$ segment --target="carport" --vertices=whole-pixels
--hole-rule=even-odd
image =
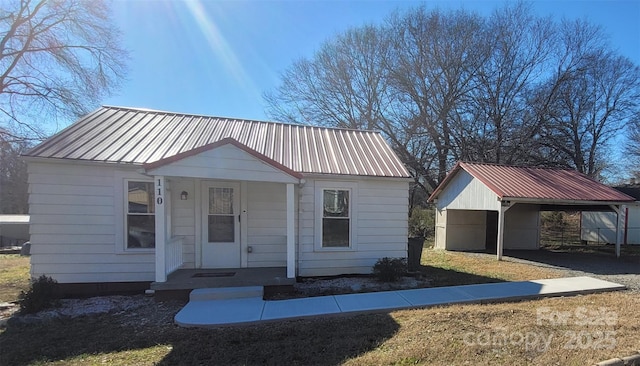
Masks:
[[[436,205],[435,248],[450,250],[482,250],[495,251],[498,260],[502,260],[503,249],[538,249],[540,240],[540,211],[614,211],[617,215],[616,256],[620,256],[620,245],[622,241],[622,225],[620,212],[624,209],[624,205],[633,202],[634,198],[596,181],[574,170],[551,168],[521,167],[493,164],[458,162],[428,199]]]

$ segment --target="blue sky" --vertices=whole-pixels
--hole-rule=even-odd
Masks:
[[[488,15],[505,1],[262,1],[171,1],[115,0],[114,14],[123,36],[124,46],[131,52],[130,71],[117,94],[103,101],[105,105],[139,107],[179,112],[262,120],[267,119],[262,93],[275,89],[279,82],[279,76],[294,60],[304,57],[311,57],[324,41],[349,28],[369,23],[378,24],[393,11],[406,9],[425,4],[429,8],[452,9],[463,8]],[[640,66],[640,0],[610,1],[533,1],[533,9],[538,15],[572,19],[583,18],[603,27],[614,48]]]

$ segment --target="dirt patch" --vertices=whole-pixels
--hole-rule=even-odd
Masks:
[[[406,289],[429,287],[429,281],[425,279],[413,277],[402,277],[399,281],[386,283],[378,281],[374,278],[368,277],[340,277],[338,278],[310,278],[304,279],[293,285],[297,292],[307,296],[316,296],[351,293],[366,292],[388,291]]]
[[[133,296],[111,296],[95,297],[84,299],[61,299],[57,307],[44,310],[34,314],[18,315],[19,306],[15,304],[6,308],[0,315],[6,322],[13,323],[32,324],[67,318],[71,319],[88,316],[95,316],[108,314],[120,319],[123,325],[137,326],[169,324],[173,322],[173,317],[185,303],[176,301],[156,302],[153,298],[141,295]]]

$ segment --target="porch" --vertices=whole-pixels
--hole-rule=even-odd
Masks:
[[[153,282],[150,287],[152,290],[159,291],[190,290],[200,288],[229,287],[258,286],[285,286],[292,285],[296,282],[295,278],[287,278],[287,267],[268,267],[266,268],[239,268],[217,269],[179,269],[170,274],[167,278],[165,282]]]
[[[155,208],[155,284],[170,283],[164,288],[173,289],[275,284],[280,285],[279,280],[263,282],[269,278],[289,278],[291,283],[295,282],[296,271],[295,226],[296,186],[302,183],[301,175],[232,140],[222,140],[216,143],[145,165],[145,175],[153,176]],[[284,267],[284,274],[269,272],[254,275],[250,268],[263,269]],[[191,275],[183,271],[173,274],[177,270],[193,270]],[[225,272],[234,274],[227,276],[220,276]],[[181,285],[174,283],[179,278]]]

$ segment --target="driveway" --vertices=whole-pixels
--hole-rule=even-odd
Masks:
[[[505,250],[504,254],[506,260],[524,263],[564,271],[566,276],[589,276],[616,283],[622,284],[626,286],[631,290],[640,292],[640,257],[634,256],[617,258],[613,255],[609,253],[588,253],[576,251],[554,251],[542,249],[529,251],[521,250]]]

